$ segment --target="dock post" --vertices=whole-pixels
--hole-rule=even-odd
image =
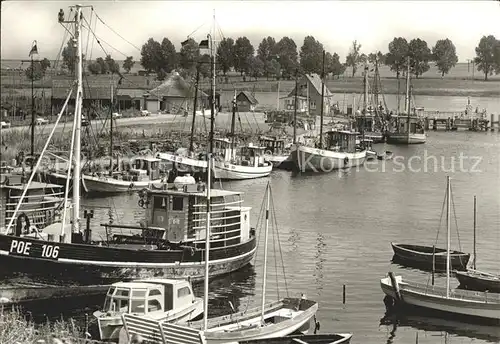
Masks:
[[[389,272],[388,274],[391,281],[391,283],[393,287],[396,299],[396,303],[399,303],[401,300],[401,296],[399,286],[396,280],[395,276],[393,272]]]
[[[494,121],[495,119],[495,115],[492,113],[490,116],[490,130],[493,131],[494,131],[495,121]],[[497,127],[500,128],[500,123],[497,122]]]
[[[344,283],[343,288],[343,303],[345,306],[346,300],[346,286]]]
[[[451,120],[449,116],[446,120],[446,130],[449,131],[451,127],[450,126],[450,122]]]
[[[437,117],[434,117],[433,122],[433,130],[436,131],[437,129]]]
[[[425,130],[428,131],[429,129],[429,123],[430,121],[428,117],[425,117]]]

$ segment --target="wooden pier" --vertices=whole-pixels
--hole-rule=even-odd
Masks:
[[[462,129],[473,131],[488,131],[489,128],[492,132],[496,129],[499,130],[499,126],[498,115],[492,114],[488,120],[486,113],[477,113],[469,114],[462,112],[443,112],[437,111],[433,112],[429,111],[425,111],[423,115],[425,122],[425,130],[439,130],[454,131]]]

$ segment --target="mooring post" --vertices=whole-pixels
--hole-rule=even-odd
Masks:
[[[346,286],[344,283],[343,288],[343,303],[345,306],[346,300]]]
[[[93,218],[94,212],[93,210],[87,211],[88,210],[84,210],[84,217],[86,220],[86,224],[85,237],[84,239],[86,243],[90,243],[91,239],[91,233],[90,224],[90,220]]]

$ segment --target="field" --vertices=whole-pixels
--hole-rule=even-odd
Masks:
[[[476,70],[472,79],[472,66],[465,63],[460,63],[442,78],[433,65],[422,77],[412,80],[413,94],[420,95],[465,96],[500,96],[500,75],[490,76],[488,81],[484,81],[484,74]],[[0,82],[2,98],[10,97],[19,95],[30,96],[31,81],[25,78],[24,71],[6,69],[19,67],[19,63],[14,61],[2,61],[2,75]],[[217,81],[217,91],[248,90],[258,92],[276,92],[278,88],[278,82],[274,80],[247,78],[245,82],[239,73],[230,72],[226,78],[221,76]],[[349,69],[337,79],[329,78],[326,86],[334,93],[338,92],[359,93],[363,91],[363,84],[359,70],[354,78],[350,77],[351,73]],[[149,77],[135,75],[133,69],[132,74],[125,75],[125,79],[120,88],[132,88],[151,89],[157,85],[153,76]],[[382,66],[380,70],[382,89],[385,94],[398,94],[398,81],[387,66]],[[47,76],[33,84],[40,94],[42,88],[46,97],[50,97],[51,75]],[[109,83],[112,77],[111,75],[102,75],[98,76],[88,76],[85,81],[91,84],[98,84]],[[291,91],[294,86],[294,80],[280,80],[280,91]],[[209,89],[209,80],[205,79],[201,83],[201,88]],[[404,93],[405,85],[405,79],[400,79],[400,93]]]

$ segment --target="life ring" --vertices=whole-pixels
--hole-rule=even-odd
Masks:
[[[194,248],[192,247],[185,246],[184,248],[184,252],[187,254],[188,254],[188,252],[191,257],[194,256],[195,252]]]
[[[344,166],[347,166],[349,162],[349,158],[347,157],[345,157],[343,161],[344,162]]]
[[[24,218],[25,224],[24,229],[26,230],[24,231],[29,231],[30,225],[31,227],[30,221],[27,215],[24,212],[18,215],[16,222],[16,236],[20,236],[22,233],[22,222],[21,222]]]
[[[143,208],[145,203],[143,199],[141,199],[143,198],[139,199],[138,203],[139,207]]]
[[[271,150],[267,150],[263,153],[266,155],[272,155],[273,154]]]

